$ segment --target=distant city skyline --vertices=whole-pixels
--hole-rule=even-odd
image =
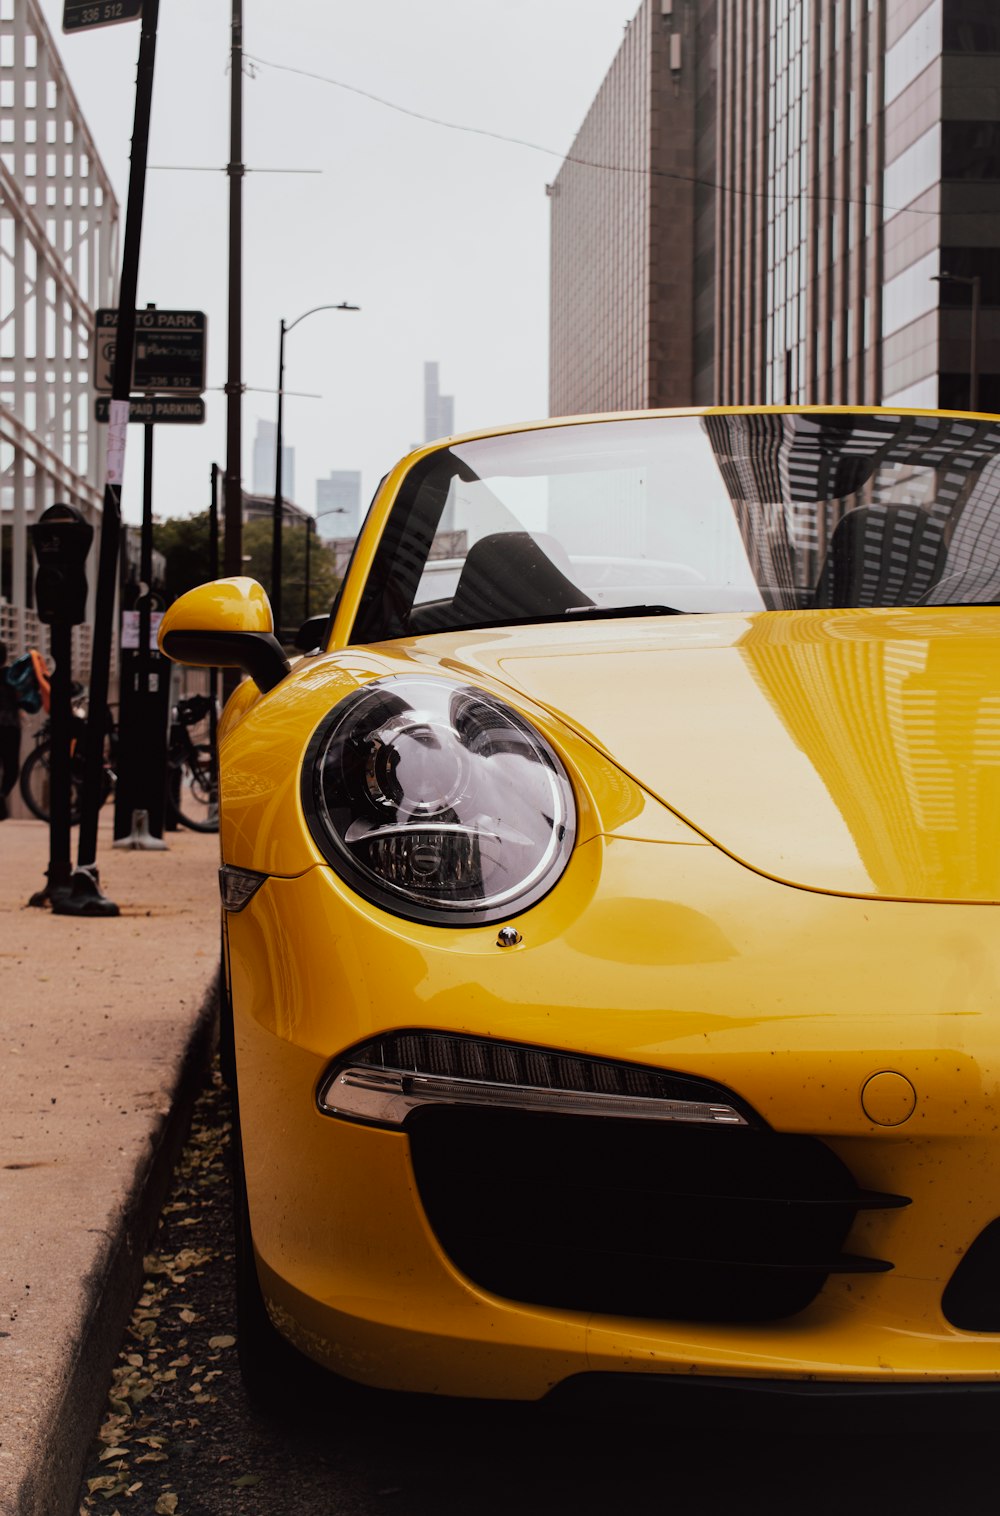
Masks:
[[[327,478],[316,480],[316,515],[318,536],[330,540],[341,540],[356,537],[360,529],[362,515],[361,472],[353,470],[333,470]]]
[[[253,446],[252,471],[252,492],[257,495],[274,495],[276,478],[276,441],[277,427],[274,421],[258,420]],[[295,501],[295,446],[282,442],[282,494],[285,499]]]
[[[439,363],[435,361],[424,361],[424,441],[429,442],[451,434],[454,430],[454,396],[440,393],[439,378]]]

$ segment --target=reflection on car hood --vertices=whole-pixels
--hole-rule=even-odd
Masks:
[[[793,884],[819,890],[902,899],[1000,901],[1000,608],[905,610],[845,610],[727,615],[536,627],[438,636],[406,649],[423,661],[429,655],[460,675],[488,675],[538,702],[605,751],[629,774],[711,840],[760,872]]]

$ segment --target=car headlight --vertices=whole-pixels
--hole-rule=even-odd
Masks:
[[[553,886],[568,862],[576,831],[574,795],[563,764],[543,737],[505,703],[480,690],[437,679],[405,676],[388,677],[364,686],[337,705],[312,739],[303,772],[303,805],[314,838],[328,860],[363,896],[397,914],[435,924],[479,926],[533,905]]]

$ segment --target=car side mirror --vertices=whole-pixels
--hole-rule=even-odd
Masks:
[[[161,651],[173,661],[205,667],[239,668],[252,678],[263,694],[275,687],[289,673],[290,665],[282,647],[273,632],[273,616],[268,597],[260,584],[246,576],[208,582],[185,593],[167,610],[160,625],[158,643]]]
[[[321,647],[329,621],[329,615],[324,613],[309,618],[300,626],[294,640],[294,645],[297,650],[306,653],[314,652]]]

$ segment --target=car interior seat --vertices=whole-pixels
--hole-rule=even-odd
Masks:
[[[591,607],[594,603],[559,567],[529,532],[494,533],[475,542],[469,550],[455,593],[452,608],[454,625],[475,624],[561,614],[572,607]]]

